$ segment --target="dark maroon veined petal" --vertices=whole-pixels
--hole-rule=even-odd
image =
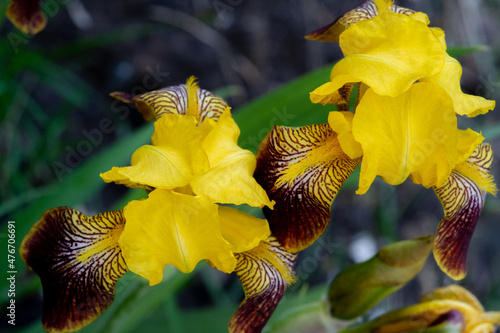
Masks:
[[[270,199],[276,202],[273,210],[265,209],[265,214],[270,224],[272,233],[287,250],[293,253],[302,250],[312,244],[324,231],[330,219],[330,211],[332,203],[340,187],[360,162],[360,158],[352,160],[342,151],[336,135],[327,123],[296,128],[275,126],[262,142],[257,153],[257,166],[254,176],[259,184],[266,190]]]
[[[179,114],[184,115],[189,114],[190,102],[193,103],[193,108],[197,109],[201,121],[207,118],[217,121],[228,106],[227,102],[223,99],[204,89],[199,88],[195,81],[194,76],[188,80],[187,85],[180,85],[172,86],[134,96],[123,92],[114,92],[110,95],[126,103],[134,103],[143,116],[146,121],[158,119],[165,114]]]
[[[374,1],[370,0],[363,3],[347,12],[333,22],[306,35],[305,38],[311,40],[327,42],[339,42],[339,35],[351,25],[363,20],[369,19],[378,15],[379,11],[377,6]],[[394,5],[390,8],[392,12],[408,15],[415,13],[413,10]]]
[[[435,188],[436,193],[444,208],[445,215],[439,224],[435,235],[433,252],[436,260],[442,271],[455,280],[463,279],[466,274],[466,258],[469,245],[472,235],[484,205],[486,191],[497,191],[488,172],[493,158],[493,152],[490,145],[481,143],[466,161],[456,167],[443,185]]]
[[[107,212],[93,216],[87,216],[74,209],[67,207],[58,207],[46,211],[38,222],[34,225],[21,244],[20,251],[21,257],[29,268],[40,276],[43,289],[43,305],[42,322],[45,330],[52,332],[65,332],[79,330],[93,321],[111,304],[114,298],[116,282],[128,270],[118,243],[118,239],[123,229],[125,221],[122,211]]]
[[[287,287],[295,281],[293,270],[296,258],[296,255],[287,252],[274,237],[269,237],[268,239],[261,241],[260,245],[249,251],[234,254],[237,260],[237,265],[235,270],[243,286],[245,293],[245,298],[229,322],[229,333],[243,332],[247,333],[256,332],[261,332],[263,328],[274,311],[284,294]]]
[[[40,9],[40,0],[12,0],[8,6],[6,11],[6,15],[9,19],[18,29],[27,34],[35,34],[43,30],[46,24],[46,19],[44,15]]]

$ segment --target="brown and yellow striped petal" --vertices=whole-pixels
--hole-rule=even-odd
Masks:
[[[367,1],[347,12],[335,21],[329,24],[306,35],[305,38],[311,40],[327,42],[339,42],[339,35],[351,25],[363,20],[369,19],[379,14],[379,6],[386,5],[390,6],[390,11],[397,13],[408,15],[415,13],[413,10],[395,5],[391,5],[392,1],[383,0]]]
[[[241,333],[261,332],[263,328],[274,311],[284,294],[287,287],[295,281],[295,277],[293,271],[293,267],[297,256],[288,252],[279,243],[274,237],[269,237],[268,239],[261,241],[260,245],[249,251],[234,254],[237,260],[237,265],[235,270],[243,286],[245,293],[245,298],[229,322],[229,333],[236,332]]]
[[[143,116],[146,121],[158,119],[165,114],[172,114],[191,115],[199,118],[200,122],[207,118],[217,121],[221,115],[228,107],[227,102],[223,99],[206,90],[199,88],[193,76],[188,81],[186,85],[176,85],[138,95],[134,97],[126,93],[120,92],[114,92],[110,95],[124,102],[131,103],[135,103],[138,110]]]
[[[434,188],[436,193],[444,208],[445,215],[439,224],[435,236],[433,253],[440,268],[453,279],[458,280],[464,278],[466,274],[466,257],[469,243],[483,207],[485,198],[486,192],[496,193],[496,189],[489,174],[489,170],[493,157],[493,152],[491,146],[487,144],[480,144],[466,161],[457,165],[443,185]]]
[[[38,222],[34,225],[21,244],[20,251],[21,257],[29,268],[40,276],[43,288],[43,307],[42,320],[44,328],[49,332],[70,332],[78,330],[94,321],[112,302],[114,298],[116,282],[127,270],[127,266],[122,256],[118,241],[125,222],[122,211],[107,212],[93,216],[87,216],[76,210],[68,207],[58,207],[46,211]]]
[[[257,153],[257,167],[254,176],[259,183],[266,191],[270,199],[276,202],[273,210],[265,209],[266,218],[270,224],[272,233],[289,252],[297,252],[311,245],[324,231],[330,219],[330,209],[333,201],[340,187],[359,163],[361,158],[352,160],[342,151],[336,134],[327,123],[296,128],[275,126],[262,142]]]
[[[40,0],[11,0],[11,1],[7,8],[6,13],[7,18],[13,23],[16,28],[27,34],[35,34],[43,30],[46,24],[46,19],[44,15],[40,9]]]

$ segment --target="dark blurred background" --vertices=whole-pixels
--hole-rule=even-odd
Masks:
[[[115,128],[93,147],[85,160],[104,151],[112,144],[129,137],[144,124],[142,118],[107,96],[112,91],[123,91],[135,94],[185,82],[190,75],[198,76],[201,87],[218,93],[229,101],[234,113],[251,101],[304,74],[333,63],[343,57],[337,44],[313,42],[302,38],[305,34],[330,22],[362,1],[197,0],[185,1],[54,1],[41,5],[48,17],[47,27],[36,36],[24,36],[5,19],[1,25],[0,64],[0,210],[3,246],[5,238],[5,222],[50,194],[54,185],[74,170],[57,169],[58,162],[64,164],[69,150],[80,142],[87,132],[99,127],[103,118],[111,119]],[[301,254],[299,281],[292,293],[305,286],[326,286],[340,270],[353,262],[366,259],[379,247],[393,241],[433,233],[442,215],[442,209],[432,190],[425,190],[409,182],[394,188],[378,181],[365,196],[355,196],[356,183],[341,191],[333,206],[333,220],[323,238],[335,250],[330,260],[307,264],[315,250],[314,246]],[[463,67],[462,87],[465,92],[497,100],[500,94],[500,0],[413,0],[395,2],[401,6],[428,13],[432,25],[445,29],[448,47],[454,49]],[[486,206],[473,238],[468,258],[469,276],[461,283],[476,293],[487,308],[500,310],[500,222],[500,200],[488,195]],[[381,306],[385,309],[415,302],[419,295],[437,286],[451,283],[430,259],[419,277]],[[212,288],[206,279],[194,274],[188,288],[180,288],[177,298],[180,309],[214,305]],[[83,200],[75,207],[90,214],[110,210],[127,194],[123,186],[106,185],[97,193]],[[40,308],[39,283],[26,272],[19,276],[27,309],[19,325],[27,325],[39,320]],[[459,126],[482,130],[496,151],[500,149],[500,115],[495,111],[475,119],[459,119]],[[214,283],[225,291],[232,289],[231,309],[241,300],[242,294],[231,277],[210,273],[223,282]],[[500,180],[500,160],[495,156],[492,173]],[[35,219],[18,222],[25,231]],[[125,165],[129,156],[122,156],[120,165]],[[327,74],[318,85],[329,80]],[[18,246],[23,236],[19,230]],[[69,191],[79,192],[82,188],[74,188]]]

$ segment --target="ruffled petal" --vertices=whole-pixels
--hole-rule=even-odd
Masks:
[[[401,184],[409,175],[413,182],[428,187],[440,185],[447,179],[458,160],[457,143],[458,138],[457,122],[450,97],[437,85],[426,83],[416,83],[405,93],[395,98],[380,96],[370,89],[366,92],[357,109],[353,122],[353,132],[355,140],[362,145],[364,156],[362,162],[358,195],[366,192],[377,175],[381,177],[384,181],[392,185]]]
[[[379,13],[379,9],[376,3],[377,2],[385,7],[385,5],[389,5],[392,12],[407,15],[415,13],[415,11],[392,4],[392,1],[371,1],[367,1],[347,12],[335,21],[325,26],[310,33],[305,36],[306,39],[327,42],[338,42],[340,34],[346,30],[350,26],[355,23],[375,17]]]
[[[152,145],[145,145],[136,150],[132,156],[130,167],[115,168],[100,175],[105,182],[114,182],[133,187],[147,186],[157,188],[171,189],[188,185],[192,178],[196,175],[204,172],[210,168],[207,156],[202,147],[202,142],[212,129],[213,123],[205,122],[198,126],[195,117],[177,115],[165,115],[155,123],[155,131],[152,137]]]
[[[350,82],[362,82],[369,86],[379,95],[395,97],[408,90],[414,82],[423,77],[435,75],[440,72],[444,65],[445,53],[439,40],[425,24],[407,16],[391,13],[385,13],[368,20],[362,21],[352,26],[341,35],[340,45],[345,57],[332,68],[330,90],[336,90]]]
[[[352,125],[354,114],[350,112],[339,112],[335,111],[330,113],[328,119],[329,124],[333,130],[333,131],[337,133],[337,138],[342,149],[345,153],[347,155],[352,159],[358,158],[362,156],[363,152],[360,143],[355,140],[352,131]]]
[[[225,100],[204,89],[198,88],[192,76],[188,81],[186,85],[180,85],[172,86],[138,95],[134,97],[126,93],[120,92],[114,92],[110,95],[126,103],[135,103],[138,110],[143,116],[146,121],[159,119],[166,114],[178,114],[183,115],[190,114],[189,109],[195,108],[199,114],[199,120],[203,121],[207,118],[217,121],[224,111],[228,106]],[[194,106],[190,106],[194,102]]]
[[[436,193],[444,208],[445,216],[440,222],[437,229],[434,242],[434,256],[440,268],[453,279],[458,280],[464,278],[466,274],[466,257],[469,243],[483,207],[487,190],[496,194],[496,188],[489,173],[489,169],[493,158],[493,152],[490,145],[481,145],[477,147],[467,161],[458,165],[443,185],[435,188]]]
[[[460,85],[460,81],[462,73],[462,68],[459,62],[455,59],[446,54],[446,60],[442,71],[438,74],[430,77],[422,78],[421,81],[434,83],[439,85],[446,90],[447,93],[451,96],[454,103],[455,111],[458,115],[465,115],[469,117],[474,117],[478,115],[487,113],[489,110],[493,110],[495,107],[495,101],[486,99],[482,97],[465,94],[462,91]]]
[[[20,248],[21,257],[29,268],[40,276],[43,289],[43,305],[42,322],[45,330],[52,332],[76,331],[93,322],[113,301],[117,280],[127,271],[127,267],[118,244],[118,240],[123,229],[125,221],[122,211],[113,211],[91,216],[87,216],[74,209],[67,207],[60,207],[47,210],[25,237]]]
[[[257,218],[252,215],[243,212],[237,209],[225,206],[219,206],[218,210],[222,234],[223,238],[231,244],[231,250],[235,253],[251,250],[259,245],[260,241],[264,240],[270,236],[270,231],[269,226],[266,220]]]
[[[257,155],[258,162],[255,177],[268,193],[270,198],[276,202],[274,210],[264,210],[271,227],[272,233],[289,252],[297,252],[311,245],[324,231],[330,219],[330,209],[333,201],[340,187],[359,163],[360,159],[350,159],[342,150],[337,139],[337,135],[333,132],[328,124],[324,124],[296,128],[275,126],[260,145]]]
[[[262,241],[259,246],[249,251],[235,254],[238,261],[236,268],[236,272],[243,286],[245,293],[245,298],[229,322],[229,333],[242,332],[246,333],[261,332],[263,328],[274,311],[284,294],[287,287],[295,281],[293,270],[296,258],[296,255],[287,252],[273,236],[266,240]]]
[[[239,128],[232,118],[228,109],[220,118],[215,127],[206,138],[203,142],[203,148],[207,155],[210,165],[210,169],[206,172],[194,178],[191,182],[191,186],[194,192],[199,195],[204,195],[210,198],[216,203],[245,204],[256,207],[262,207],[265,205],[272,208],[273,205],[263,188],[260,186],[252,176],[256,166],[256,159],[252,152],[243,149],[238,146],[237,142],[240,132]]]
[[[173,265],[183,272],[188,273],[192,271],[200,260],[208,260],[218,269],[229,274],[235,269],[236,261],[231,251],[231,245],[222,237],[218,214],[218,206],[205,197],[198,197],[176,193],[172,191],[156,189],[150,193],[147,199],[139,201],[132,201],[124,208],[124,215],[127,222],[119,242],[130,270],[148,279],[152,286],[162,281],[164,265],[169,264]]]
[[[6,10],[6,15],[13,24],[17,28],[26,34],[36,34],[45,28],[46,23],[46,19],[43,13],[40,8],[40,0],[11,0]]]

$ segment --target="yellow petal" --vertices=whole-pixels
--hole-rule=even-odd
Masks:
[[[87,216],[76,210],[68,207],[60,207],[47,210],[25,237],[20,247],[20,255],[28,267],[40,276],[44,292],[42,322],[45,330],[51,332],[72,332],[80,329],[92,322],[113,302],[117,280],[128,270],[118,243],[119,238],[124,226],[125,220],[121,211],[113,211],[91,216]]]
[[[340,187],[359,163],[360,159],[351,160],[342,150],[334,133],[328,124],[324,124],[296,128],[275,126],[262,142],[257,153],[258,165],[255,173],[255,177],[268,193],[270,198],[276,202],[274,210],[264,210],[271,227],[272,233],[289,252],[297,252],[311,245],[324,231],[330,220],[330,212],[332,203]]]
[[[458,140],[457,147],[458,152],[460,155],[459,162],[463,162],[466,161],[480,143],[483,142],[484,138],[481,134],[469,129],[466,130],[459,130]]]
[[[183,272],[188,273],[192,271],[200,260],[208,260],[218,269],[229,274],[235,269],[236,261],[231,251],[231,246],[222,237],[218,214],[218,207],[205,197],[198,197],[176,193],[172,191],[156,189],[149,194],[149,198],[139,201],[132,201],[124,208],[124,214],[127,222],[119,242],[130,270],[148,279],[152,286],[162,281],[164,265],[169,264],[173,265]]]
[[[287,252],[273,236],[266,240],[262,241],[259,246],[249,251],[235,254],[238,261],[236,268],[236,272],[243,286],[245,293],[245,298],[229,322],[229,333],[244,332],[260,332],[265,325],[283,296],[287,287],[295,281],[295,277],[293,271],[293,267],[297,256]]]
[[[225,206],[219,206],[219,210],[218,210],[222,234],[223,238],[231,244],[231,249],[234,253],[248,251],[259,245],[260,241],[270,237],[270,232],[269,225],[265,219],[260,219],[245,213],[237,209]]]
[[[464,94],[461,89],[460,85],[460,81],[462,73],[462,68],[459,62],[455,59],[446,54],[446,59],[445,64],[442,70],[439,74],[429,77],[424,78],[420,81],[432,82],[443,87],[452,98],[454,103],[455,112],[460,115],[466,115],[469,117],[473,117],[478,115],[487,113],[489,110],[493,110],[495,107],[495,101],[487,100],[483,97]]]
[[[377,94],[395,97],[408,90],[415,81],[423,77],[434,75],[440,72],[444,64],[445,53],[439,40],[425,24],[407,16],[391,13],[385,13],[368,20],[362,21],[352,26],[341,35],[340,45],[345,57],[334,66],[331,73],[331,79],[337,90],[348,82],[363,82],[372,88]],[[340,75],[344,76],[334,81],[336,77]]]
[[[199,115],[201,122],[207,118],[217,121],[220,116],[228,106],[226,101],[220,97],[206,90],[199,88],[191,77],[188,81],[186,85],[176,85],[138,95],[134,97],[126,93],[120,92],[114,92],[110,95],[124,102],[131,103],[135,103],[138,110],[147,121],[158,119],[167,114],[194,115]]]
[[[216,203],[246,204],[256,207],[262,207],[266,204],[269,208],[273,206],[266,193],[253,177],[253,173],[256,166],[256,159],[252,152],[243,149],[238,146],[237,142],[240,132],[238,127],[232,118],[228,108],[220,118],[214,128],[207,137],[203,140],[203,148],[207,155],[210,165],[210,169],[206,172],[194,178],[191,182],[191,186],[194,192],[199,195],[204,195],[210,198]]]
[[[130,167],[116,168],[101,175],[104,181],[109,182],[113,181],[124,185],[140,184],[152,187],[169,189],[186,186],[195,175],[205,172],[209,166],[207,157],[202,147],[202,142],[212,129],[212,125],[208,122],[204,122],[201,126],[197,126],[197,120],[193,117],[169,114],[164,116],[155,122],[155,131],[152,137],[152,145],[145,145],[136,150],[132,156]]]
[[[355,140],[361,143],[364,154],[361,167],[360,182],[357,193],[362,194],[366,192],[377,175],[389,184],[394,185],[401,184],[409,175],[415,183],[429,187],[442,184],[449,176],[459,157],[457,150],[457,121],[454,113],[451,99],[440,87],[427,83],[415,83],[411,89],[402,95],[395,98],[380,96],[370,89],[366,92],[357,109],[353,124],[353,132]]]
[[[394,5],[392,1],[381,0],[377,0],[378,3],[370,0],[365,2],[342,15],[342,16],[335,21],[329,24],[306,35],[305,38],[311,40],[330,42],[338,42],[340,34],[346,30],[350,26],[358,22],[369,19],[379,14],[379,7],[381,7],[383,12],[389,9],[396,13],[409,15],[415,12],[413,10]]]
[[[491,146],[487,145],[479,145],[466,162],[459,164],[452,172],[449,178],[440,186],[434,189],[444,208],[445,216],[440,222],[437,229],[434,242],[434,256],[440,268],[453,279],[458,280],[464,278],[466,274],[466,258],[469,244],[474,230],[484,205],[486,190],[496,192],[496,188],[492,181],[489,171],[493,156]]]
[[[337,112],[333,111],[335,112],[330,112],[328,119],[329,124],[333,130],[333,131],[337,133],[337,138],[342,149],[345,153],[347,155],[352,159],[361,157],[363,153],[361,145],[354,138],[352,131],[352,123],[354,114],[350,112]]]
[[[14,26],[26,34],[36,34],[42,30],[43,30],[46,24],[46,19],[43,13],[40,8],[40,0],[11,0],[6,10],[6,15],[9,20],[14,24]]]
[[[466,303],[474,308],[480,312],[484,312],[484,308],[475,296],[471,292],[464,288],[458,285],[449,285],[449,286],[437,288],[428,293],[421,297],[419,303],[428,302],[434,300],[454,300]]]

